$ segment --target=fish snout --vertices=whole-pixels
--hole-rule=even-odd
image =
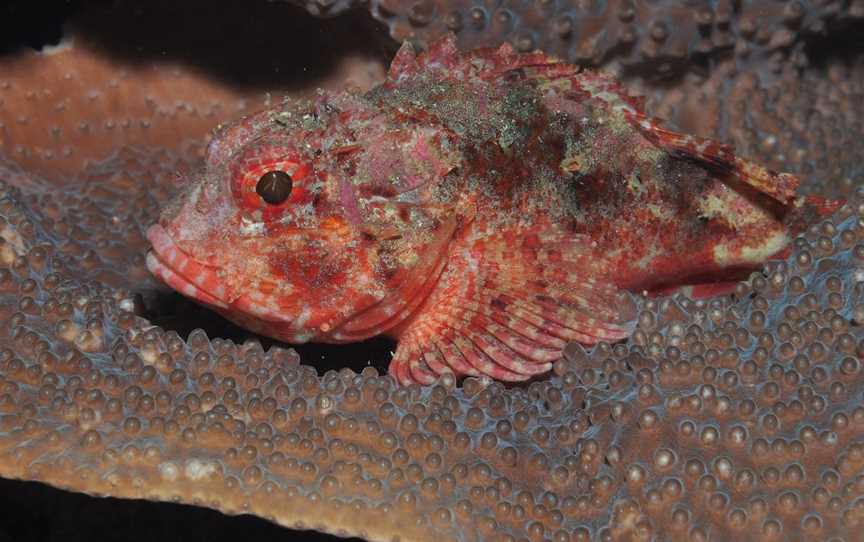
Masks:
[[[200,262],[179,247],[165,227],[157,223],[150,227],[147,232],[147,237],[153,247],[146,256],[146,264],[149,271],[169,286],[185,296],[222,309],[228,308],[232,294],[224,280],[219,276],[218,267]]]

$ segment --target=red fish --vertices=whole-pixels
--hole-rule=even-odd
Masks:
[[[584,71],[541,54],[516,54],[510,47],[462,53],[448,37],[418,56],[407,43],[396,55],[385,83],[368,92],[321,93],[311,102],[287,102],[218,130],[209,146],[204,169],[149,231],[148,268],[167,284],[254,331],[289,342],[351,342],[386,333],[399,341],[389,372],[401,383],[432,383],[441,374],[486,375],[504,381],[525,380],[548,371],[569,341],[593,344],[626,338],[634,328],[635,307],[627,291],[659,291],[734,276],[782,253],[799,229],[837,207],[836,203],[796,197],[797,180],[791,175],[772,172],[736,156],[728,145],[672,132],[642,112],[642,103],[606,74]]]

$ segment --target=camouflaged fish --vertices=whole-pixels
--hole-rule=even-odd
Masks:
[[[503,381],[520,381],[547,372],[570,340],[587,344],[624,339],[634,330],[634,305],[627,291],[650,292],[715,281],[779,255],[802,226],[831,211],[837,204],[796,197],[797,180],[791,175],[772,172],[736,156],[727,144],[671,132],[643,113],[641,103],[607,75],[584,71],[541,54],[516,54],[511,47],[460,53],[447,37],[419,56],[406,43],[396,55],[385,83],[368,92],[321,93],[311,102],[288,102],[220,129],[210,143],[204,169],[149,231],[148,268],[166,283],[251,330],[292,343],[315,342],[345,343],[385,334],[399,340],[389,371],[402,383],[432,383],[441,374],[486,375]]]

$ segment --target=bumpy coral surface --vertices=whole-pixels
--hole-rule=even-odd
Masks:
[[[664,77],[709,59],[732,54],[739,62],[748,63],[752,57],[770,58],[772,63],[791,62],[800,66],[807,63],[806,42],[836,35],[851,28],[859,28],[864,14],[864,4],[859,0],[839,2],[748,0],[737,2],[726,0],[685,2],[678,0],[651,2],[616,0],[608,2],[573,0],[540,0],[532,2],[509,0],[494,2],[479,0],[372,0],[368,6],[375,18],[387,24],[392,37],[398,41],[409,40],[422,45],[447,32],[455,33],[462,48],[497,46],[507,41],[523,53],[538,49],[584,65],[618,64],[625,68]],[[332,0],[291,0],[316,15],[334,14],[349,8],[352,3]]]
[[[155,284],[140,281],[140,228],[173,185],[170,169],[192,162],[171,152],[123,152],[103,164],[76,170],[77,182],[94,181],[91,190],[49,193],[43,180],[18,166],[3,165],[6,182],[0,208],[0,476],[38,480],[77,491],[187,502],[232,513],[253,513],[280,523],[372,538],[502,540],[650,539],[740,540],[856,539],[861,530],[864,484],[864,377],[861,374],[864,263],[861,199],[846,189],[854,199],[846,212],[811,230],[793,255],[739,289],[735,297],[696,303],[681,298],[640,304],[639,329],[631,341],[588,351],[572,346],[556,368],[556,377],[515,390],[472,379],[457,388],[449,380],[427,388],[398,388],[369,369],[359,374],[346,369],[318,376],[290,351],[233,343],[197,332],[187,339],[128,313]],[[768,118],[790,119],[771,104],[796,103],[797,110],[816,97],[829,121],[807,120],[829,135],[826,151],[818,147],[826,141],[803,128],[801,144],[831,165],[854,167],[855,69],[814,67],[809,79],[784,78],[795,85],[772,91],[770,77],[757,80],[766,91],[755,103],[765,104],[763,116],[744,112],[753,129]],[[139,511],[136,531],[151,532],[165,512]],[[217,520],[212,515],[183,515],[200,530]],[[706,104],[723,109],[728,102],[705,91]],[[810,178],[816,190],[827,186],[816,168]],[[735,103],[754,104],[744,85]],[[344,360],[358,372],[365,358]],[[861,183],[853,168],[846,187]],[[714,130],[740,130],[721,121]],[[233,535],[255,538],[258,528]],[[102,242],[90,245],[85,238],[97,234]]]
[[[796,242],[795,255],[739,287],[734,298],[695,302],[682,298],[644,302],[637,331],[630,342],[586,350],[573,344],[552,379],[511,391],[489,381],[470,379],[457,388],[448,377],[430,387],[402,387],[368,369],[359,375],[348,369],[319,376],[292,351],[214,339],[197,330],[186,341],[131,314],[128,299],[108,285],[82,280],[69,270],[68,258],[46,236],[42,211],[6,185],[2,200],[3,351],[0,355],[0,473],[95,494],[180,501],[213,507],[228,513],[252,513],[289,526],[358,535],[368,539],[463,540],[546,538],[578,540],[604,536],[777,539],[785,536],[823,538],[850,534],[864,518],[861,475],[864,459],[860,322],[864,309],[858,302],[864,249],[864,220],[849,207]]]

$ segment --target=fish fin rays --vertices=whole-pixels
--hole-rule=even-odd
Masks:
[[[549,371],[568,343],[574,341],[589,344],[605,341],[613,342],[630,336],[635,326],[636,309],[630,294],[599,278],[602,274],[587,237],[559,231],[536,233],[520,229],[472,236],[470,240],[460,242],[450,254],[447,266],[433,292],[418,313],[398,331],[399,346],[390,367],[391,374],[403,383],[433,383],[441,374],[484,375],[503,381],[521,381]]]

